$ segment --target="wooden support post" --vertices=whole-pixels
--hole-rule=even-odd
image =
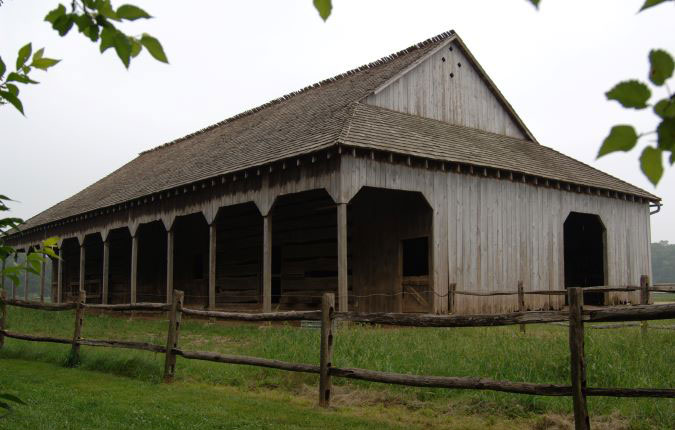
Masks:
[[[109,271],[110,249],[110,243],[107,236],[103,242],[103,243],[102,284],[102,304],[108,304],[109,290],[109,282],[110,276]]]
[[[448,312],[452,314],[455,313],[456,303],[456,293],[455,295],[456,287],[456,283],[450,283],[448,287]]]
[[[57,261],[57,292],[56,303],[62,303],[63,279],[63,261],[61,248],[59,248],[59,258]]]
[[[524,293],[523,282],[519,281],[517,286],[518,290],[518,308],[519,312],[525,312],[525,298]],[[526,328],[524,324],[520,324],[520,330],[523,334],[524,333],[526,332]]]
[[[174,274],[174,232],[172,227],[167,230],[167,255],[166,257],[167,261],[166,284],[166,303],[171,303],[173,296]]]
[[[5,303],[6,297],[6,293],[4,289],[0,289],[0,331],[6,329],[7,313],[7,307]],[[4,344],[4,335],[0,332],[0,348],[2,348]]]
[[[16,300],[16,296],[17,284],[16,282],[12,281],[12,300]],[[17,257],[18,259],[18,253],[15,253],[14,256],[14,261],[15,265],[18,264]]]
[[[575,430],[590,430],[590,425],[585,394],[586,384],[586,375],[584,357],[584,329],[582,317],[583,307],[583,292],[581,288],[574,287],[568,289],[569,317],[569,334],[571,377],[575,424]]]
[[[337,205],[337,244],[338,248],[337,253],[338,259],[337,263],[338,267],[338,308],[340,312],[348,312],[348,249],[347,204],[341,203]]]
[[[24,274],[24,300],[28,302],[29,296],[28,297],[29,286],[29,271],[25,269]],[[26,258],[25,263],[27,267],[28,264],[28,256],[29,252],[27,248],[26,253]]]
[[[79,342],[81,338],[83,324],[84,312],[84,304],[86,300],[86,294],[84,290],[80,289],[78,298],[77,303],[75,317],[75,324],[72,345],[70,361],[70,365],[77,365],[80,361],[80,346]]]
[[[164,382],[171,382],[175,374],[176,356],[172,350],[178,346],[179,333],[182,317],[182,310],[184,295],[183,291],[174,290],[172,296],[172,303],[171,310],[169,314],[169,323],[166,350],[164,373],[163,378]]]
[[[215,310],[216,304],[216,262],[217,256],[216,252],[217,234],[217,228],[215,220],[209,225],[209,264],[208,287],[208,310]]]
[[[263,218],[263,312],[271,312],[271,301],[272,279],[272,231],[272,221],[271,214]]]
[[[648,305],[650,298],[649,287],[650,285],[649,276],[643,274],[640,279],[640,305]],[[641,334],[646,335],[648,327],[648,321],[641,321]]]
[[[45,290],[45,280],[46,262],[46,257],[44,257],[45,259],[41,262],[40,281],[40,302],[44,304]]]
[[[79,269],[79,291],[86,292],[85,283],[85,272],[86,250],[84,242],[84,239],[82,239],[82,243],[80,245]]]
[[[138,235],[134,234],[132,237],[131,262],[131,268],[130,291],[130,304],[136,304],[137,300],[137,277],[138,267]]]
[[[323,407],[329,407],[332,387],[331,378],[329,371],[332,366],[333,340],[333,316],[335,309],[335,298],[333,293],[324,293],[322,298],[321,331],[320,358],[319,406]]]

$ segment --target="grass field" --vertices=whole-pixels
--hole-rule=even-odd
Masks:
[[[74,424],[97,416],[124,422],[129,429],[147,422],[146,428],[188,428],[202,421],[202,428],[432,428],[563,428],[571,413],[571,399],[460,390],[423,389],[335,379],[334,410],[324,411],[316,408],[317,376],[250,367],[178,359],[176,383],[170,386],[160,384],[164,355],[138,351],[83,347],[80,369],[63,369],[69,346],[30,343],[8,339],[0,354],[0,391],[10,391],[29,399],[31,405],[6,419],[11,428],[52,428],[80,428]],[[333,365],[428,375],[479,376],[505,380],[568,384],[568,347],[565,326],[529,326],[524,336],[514,327],[451,329],[402,329],[353,326],[337,330]],[[588,330],[586,340],[588,383],[592,386],[672,388],[675,384],[675,331],[650,329],[644,338],[636,326],[612,330]],[[318,363],[319,330],[282,326],[225,325],[187,319],[181,329],[180,348],[257,356],[306,363]],[[589,409],[596,428],[675,429],[675,400],[589,398]],[[86,315],[84,337],[134,340],[165,344],[166,320]],[[8,320],[11,331],[66,337],[72,336],[73,316],[71,312],[52,313],[10,308]],[[140,412],[129,415],[123,405],[130,404]],[[46,411],[60,409],[59,420],[41,408],[43,404]],[[238,425],[225,425],[226,420],[235,420]]]

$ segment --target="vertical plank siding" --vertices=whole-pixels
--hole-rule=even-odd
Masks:
[[[526,292],[541,289],[564,290],[564,262],[563,223],[571,211],[599,215],[606,229],[606,246],[607,284],[614,286],[639,285],[640,275],[650,273],[649,205],[613,198],[601,197],[474,175],[459,174],[365,158],[367,157],[343,157],[343,172],[350,179],[342,183],[343,198],[351,199],[363,186],[421,192],[433,208],[434,224],[441,220],[447,228],[433,229],[434,243],[448,243],[447,252],[443,250],[443,261],[434,260],[440,267],[434,268],[433,281],[435,292],[441,295],[446,293],[448,283],[456,283],[458,290],[481,291],[514,291],[521,279]],[[501,296],[490,298],[456,295],[456,308],[459,313],[487,313],[517,311],[517,296]],[[564,305],[564,297],[525,295],[525,309],[557,309]],[[609,303],[639,302],[638,293],[609,293]],[[355,290],[360,291],[373,286],[363,285],[373,281],[355,274]],[[439,304],[433,310],[444,313],[446,308]]]
[[[380,91],[366,98],[365,102],[372,105],[411,114],[518,138],[525,138],[524,134],[511,115],[456,43],[451,43],[436,52],[427,59]]]

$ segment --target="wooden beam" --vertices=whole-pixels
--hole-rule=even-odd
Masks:
[[[640,279],[640,305],[649,305],[649,277],[646,275],[642,275]],[[643,336],[647,334],[648,325],[648,321],[641,321],[641,333]]]
[[[272,280],[272,231],[272,217],[270,213],[269,215],[263,217],[263,312],[271,312],[271,302]]]
[[[320,372],[319,395],[319,405],[322,407],[329,407],[330,403],[332,387],[331,379],[329,371],[332,366],[333,346],[334,337],[332,328],[333,324],[332,316],[334,312],[335,302],[334,294],[330,293],[324,293],[322,299],[321,329],[320,348]]]
[[[63,263],[62,248],[59,248],[59,258],[57,261],[57,292],[56,303],[61,303],[62,299],[63,283]]]
[[[584,358],[584,330],[582,317],[583,311],[583,292],[581,288],[568,288],[569,317],[569,336],[571,380],[574,412],[575,430],[590,430],[590,426],[585,394],[586,384],[586,374]]]
[[[24,300],[28,301],[29,278],[29,271],[25,269],[24,274]],[[26,265],[28,260],[29,249],[30,248],[26,247],[26,253],[25,251],[26,257]]]
[[[137,231],[132,236],[131,258],[130,291],[130,303],[134,305],[137,301],[137,295],[138,253],[138,246],[139,240],[138,236]]]
[[[45,290],[45,283],[46,259],[45,259],[41,262],[40,281],[40,302],[44,304]]]
[[[169,324],[167,338],[164,374],[163,378],[164,382],[171,382],[175,374],[176,354],[172,351],[177,348],[181,322],[182,322],[182,309],[184,297],[184,292],[177,290],[173,292],[171,303],[172,303],[169,313]]]
[[[348,240],[347,208],[347,204],[340,202],[337,206],[337,243],[338,249],[337,251],[338,259],[337,263],[338,267],[338,309],[342,312],[348,311]]]
[[[173,226],[167,230],[167,253],[166,258],[167,262],[166,283],[166,303],[172,303],[174,284],[174,233]]]
[[[107,236],[103,242],[103,257],[102,280],[102,295],[101,304],[108,304],[109,288],[109,264],[110,248],[110,244]]]
[[[208,308],[211,310],[215,310],[216,304],[216,260],[217,226],[215,220],[209,225],[209,267],[208,290]]]
[[[79,291],[85,291],[86,293],[85,286],[85,271],[86,251],[85,242],[83,237],[80,245],[79,268]]]

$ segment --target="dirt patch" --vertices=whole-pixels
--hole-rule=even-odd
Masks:
[[[546,414],[536,419],[532,427],[533,430],[574,430],[574,419],[573,415],[568,415]],[[630,428],[628,420],[616,412],[608,416],[591,417],[591,427],[595,430],[627,430]]]

